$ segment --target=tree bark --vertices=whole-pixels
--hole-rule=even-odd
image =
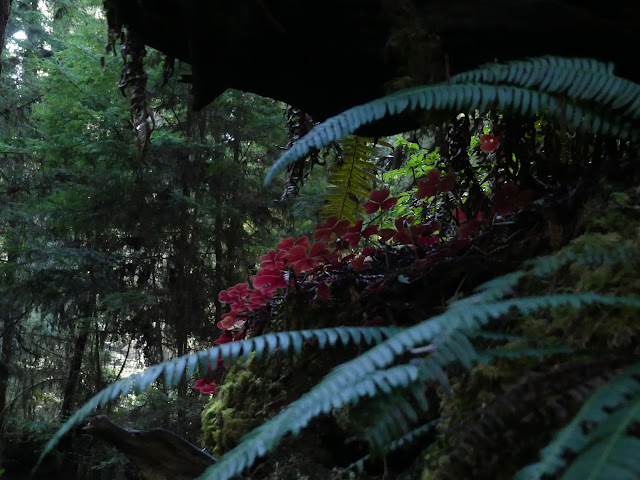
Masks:
[[[215,463],[216,459],[197,447],[172,432],[159,428],[144,431],[122,428],[112,422],[105,415],[99,415],[91,420],[84,430],[114,446],[124,453],[126,457],[134,463],[145,480],[192,480],[199,476],[211,465]]]
[[[9,19],[12,0],[0,0],[0,55],[4,50],[5,40],[5,36],[7,24]],[[2,72],[2,64],[0,61],[0,76]]]
[[[80,326],[80,331],[74,344],[72,357],[65,387],[61,412],[63,417],[68,417],[75,404],[76,392],[82,365],[83,358],[89,334],[89,329],[84,326]]]
[[[8,415],[8,411],[6,411],[7,401],[6,397],[8,389],[10,374],[10,366],[13,356],[13,343],[15,327],[10,316],[5,314],[4,319],[2,332],[2,351],[0,354],[0,432],[3,431],[5,420]]]

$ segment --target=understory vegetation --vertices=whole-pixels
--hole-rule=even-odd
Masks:
[[[86,423],[96,411],[127,428],[171,430],[217,457],[199,478],[310,479],[640,479],[640,261],[640,200],[638,144],[640,129],[640,86],[615,75],[615,66],[588,59],[545,57],[483,66],[442,83],[398,91],[317,124],[300,110],[254,95],[229,90],[203,111],[193,112],[177,73],[187,69],[153,51],[144,54],[127,32],[122,33],[122,57],[114,56],[118,35],[111,35],[104,58],[98,2],[51,1],[46,12],[31,2],[17,1],[2,79],[7,95],[0,139],[2,153],[2,356],[0,386],[1,467],[16,478],[38,462],[37,475],[66,473],[70,478],[147,478],[164,476],[116,442],[96,440]],[[382,139],[366,137],[368,124],[417,111],[424,127]],[[131,101],[119,98],[118,85]]]

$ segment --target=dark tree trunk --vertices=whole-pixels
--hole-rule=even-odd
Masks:
[[[0,329],[0,335],[2,335],[2,349],[0,353],[0,432],[2,432],[5,424],[5,421],[9,414],[7,407],[7,396],[11,371],[10,365],[13,359],[13,349],[17,323],[26,315],[26,311],[20,314],[15,299],[12,299],[7,293],[3,291],[2,320],[2,325]],[[8,259],[10,265],[16,261],[15,253],[11,252]],[[12,281],[9,278],[7,284],[11,285]]]
[[[9,413],[6,409],[7,405],[7,396],[10,374],[10,366],[13,356],[13,344],[15,327],[13,319],[8,314],[4,315],[3,327],[0,332],[2,335],[2,351],[0,354],[0,432],[3,431],[5,420]]]
[[[89,329],[82,325],[73,347],[73,352],[66,383],[64,393],[61,412],[63,417],[68,417],[75,404],[77,388],[81,371],[83,358],[89,334]]]
[[[5,39],[6,28],[10,14],[12,0],[0,0],[0,54],[4,51]],[[2,71],[2,65],[0,61],[0,76]]]

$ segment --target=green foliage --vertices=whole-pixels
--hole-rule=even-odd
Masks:
[[[350,109],[317,126],[290,149],[275,163],[264,182],[269,182],[274,174],[313,148],[320,148],[355,131],[362,126],[388,116],[419,108],[427,111],[456,113],[476,110],[485,111],[513,112],[523,116],[541,113],[560,119],[570,128],[635,139],[639,136],[637,122],[640,117],[640,86],[614,75],[612,65],[586,59],[543,57],[524,61],[512,62],[505,65],[491,65],[452,77],[449,84],[416,87],[396,92],[384,97]]]
[[[78,327],[90,319],[96,331],[90,341],[99,355],[108,328],[118,341],[127,337],[143,340],[147,361],[161,360],[167,341],[178,355],[188,350],[196,329],[211,335],[212,319],[221,315],[216,293],[244,273],[236,267],[261,242],[268,243],[279,215],[257,182],[277,153],[275,137],[282,119],[271,101],[233,91],[226,92],[211,110],[196,114],[174,98],[187,95],[176,83],[148,100],[158,124],[147,157],[139,157],[128,129],[126,103],[115,101],[119,59],[108,57],[102,70],[92,52],[101,49],[103,39],[93,34],[96,18],[62,7],[55,12],[54,58],[32,56],[23,73],[8,77],[20,88],[6,88],[11,111],[21,112],[4,129],[0,143],[15,164],[10,179],[2,181],[9,207],[2,211],[3,242],[10,257],[3,265],[3,309],[8,312],[15,292],[20,292],[19,304],[50,338],[63,338],[58,348],[63,351],[86,331]],[[574,353],[577,349],[485,332],[483,328],[500,317],[562,307],[572,312],[584,305],[623,305],[633,310],[640,306],[638,299],[584,293],[508,298],[523,278],[542,278],[570,264],[602,265],[634,262],[638,250],[631,245],[586,245],[529,263],[528,268],[490,281],[471,296],[451,303],[445,312],[406,329],[345,327],[274,333],[226,344],[158,364],[137,375],[113,383],[89,400],[52,438],[42,455],[96,408],[107,407],[119,396],[150,389],[157,380],[185,395],[187,377],[213,368],[219,358],[228,362],[290,351],[298,355],[310,340],[322,350],[339,343],[377,345],[338,368],[274,418],[257,428],[203,477],[231,478],[273,449],[290,433],[295,435],[319,415],[366,400],[372,414],[362,434],[374,454],[384,454],[428,432],[441,419],[431,420],[434,408],[425,393],[432,385],[448,393],[452,376],[482,363]],[[434,113],[490,109],[526,115],[537,113],[564,121],[568,127],[636,139],[640,112],[639,87],[613,75],[612,67],[591,60],[545,58],[502,65],[491,65],[451,78],[451,84],[420,87],[396,93],[345,112],[313,130],[282,157],[269,176],[314,147],[318,148],[382,117],[420,108]],[[590,432],[576,430],[577,419],[543,453],[544,459],[522,472],[574,475],[585,469],[611,477],[628,458],[621,455],[636,444],[627,427],[638,418],[637,377],[626,375],[584,407],[581,418],[598,423]],[[372,160],[375,149],[360,137],[341,141],[344,155],[331,172],[325,214],[356,221],[361,212],[355,198],[369,195],[377,167]],[[421,175],[436,165],[439,152],[420,151],[397,175]],[[159,55],[148,55],[150,84],[160,85]],[[147,399],[151,411],[167,394],[156,389]],[[399,214],[423,213],[422,206],[401,206]],[[567,468],[564,452],[578,454],[578,459]],[[623,465],[625,473],[637,471],[638,465]],[[96,374],[87,376],[98,384],[106,379]],[[50,29],[38,28],[31,41]],[[238,383],[249,384],[252,378],[244,375]],[[84,396],[95,386],[84,385]]]

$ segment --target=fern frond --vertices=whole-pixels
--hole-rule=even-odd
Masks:
[[[605,265],[610,266],[619,264],[624,268],[629,268],[636,261],[640,252],[638,248],[622,243],[617,243],[613,245],[603,246],[586,243],[583,245],[570,245],[550,256],[538,258],[525,262],[531,268],[530,273],[538,277],[546,276],[555,273],[565,266],[571,263],[575,263],[586,266]]]
[[[637,478],[640,471],[638,460],[637,440],[624,434],[627,426],[633,421],[640,421],[640,362],[632,366],[597,390],[584,404],[580,411],[567,426],[558,432],[553,441],[541,451],[541,461],[528,466],[518,472],[515,478],[519,480],[542,479],[554,475],[560,470],[565,468],[567,463],[567,451],[581,454],[561,478]],[[628,448],[636,445],[636,451],[627,457]],[[590,434],[586,433],[585,428],[597,426]],[[629,473],[629,467],[635,468],[635,476]],[[618,469],[625,474],[621,475],[614,474]],[[588,476],[597,470],[598,476]],[[612,410],[618,412],[611,415]],[[582,477],[576,476],[582,472]]]
[[[392,94],[350,109],[329,119],[316,127],[279,158],[265,179],[266,184],[279,171],[313,148],[320,148],[355,131],[362,126],[383,118],[419,108],[427,111],[456,112],[475,110],[485,111],[494,108],[500,111],[514,111],[521,115],[528,115],[545,111],[551,116],[562,120],[569,128],[635,139],[640,135],[637,125],[632,126],[640,117],[640,86],[613,75],[611,67],[591,60],[545,57],[510,64],[485,67],[454,77],[452,83],[417,87],[396,92]],[[604,115],[599,111],[609,109],[610,115]]]
[[[277,416],[260,426],[243,438],[240,444],[221,458],[219,462],[206,470],[201,480],[228,480],[254,463],[256,459],[274,449],[286,434],[297,434],[315,417],[347,404],[355,404],[362,398],[393,391],[398,388],[406,388],[423,373],[415,365],[400,365],[391,367],[396,358],[410,349],[437,341],[449,332],[457,330],[465,334],[480,328],[491,319],[505,314],[513,308],[527,314],[537,309],[569,305],[578,307],[584,304],[627,305],[640,309],[640,299],[621,297],[610,297],[593,294],[576,294],[520,298],[497,302],[470,304],[466,302],[456,302],[443,314],[402,330],[358,357],[339,366],[306,394],[292,403]],[[472,355],[467,351],[458,351],[452,348],[442,358],[443,362],[454,357],[462,361]]]
[[[617,435],[607,441],[602,441],[584,453],[568,470],[561,478],[561,480],[599,480],[622,479],[640,479],[640,439],[631,436]]]
[[[46,445],[40,457],[37,465],[73,427],[92,414],[94,410],[114,400],[118,397],[133,392],[139,393],[147,389],[164,373],[167,387],[171,388],[179,383],[183,376],[191,377],[200,363],[201,371],[214,370],[219,356],[227,362],[236,362],[240,356],[246,360],[253,352],[259,358],[276,351],[300,353],[305,342],[312,339],[317,339],[319,348],[341,344],[362,344],[371,345],[382,341],[398,331],[396,328],[384,327],[336,327],[332,328],[273,333],[240,341],[223,344],[195,354],[190,354],[152,366],[143,372],[113,383],[94,396],[66,421]]]
[[[541,57],[528,60],[511,62],[504,65],[495,64],[451,77],[451,84],[465,84],[470,83],[514,85],[543,92],[564,95],[572,100],[585,101],[592,101],[618,109],[627,108],[624,114],[635,120],[640,118],[638,99],[640,95],[640,85],[613,75],[613,65],[599,62],[592,59],[552,57]]]
[[[577,349],[566,346],[558,346],[556,347],[550,346],[548,347],[537,347],[539,348],[525,347],[509,348],[505,347],[497,348],[478,352],[479,361],[483,363],[489,363],[498,358],[504,358],[513,359],[527,357],[536,357],[538,358],[553,355],[575,353]]]
[[[388,445],[387,451],[390,452],[394,451],[405,445],[412,443],[418,438],[425,435],[431,431],[442,419],[438,418],[431,421],[412,430],[396,440],[395,440]],[[364,463],[372,458],[372,454],[368,454],[344,468],[347,470],[357,470],[361,472],[364,470]]]
[[[342,148],[343,156],[341,160],[334,165],[328,179],[329,186],[328,193],[323,196],[326,202],[323,211],[325,217],[335,216],[346,219],[354,223],[360,218],[362,209],[358,203],[354,201],[354,197],[361,197],[366,198],[372,189],[371,181],[376,179],[374,173],[377,169],[376,165],[370,161],[376,150],[368,145],[374,141],[368,138],[351,136],[339,142]]]
[[[436,348],[432,354],[425,359],[418,359],[413,364],[418,366],[419,375],[417,380],[407,387],[376,398],[373,407],[378,412],[373,415],[374,419],[363,436],[369,444],[372,451],[382,455],[387,452],[390,444],[409,432],[419,418],[418,412],[426,413],[430,407],[425,394],[427,385],[434,381],[440,384],[446,392],[450,391],[449,381],[444,368],[456,363],[461,363],[468,371],[478,359],[478,355],[466,336],[460,332],[455,331],[449,333],[433,344]]]

